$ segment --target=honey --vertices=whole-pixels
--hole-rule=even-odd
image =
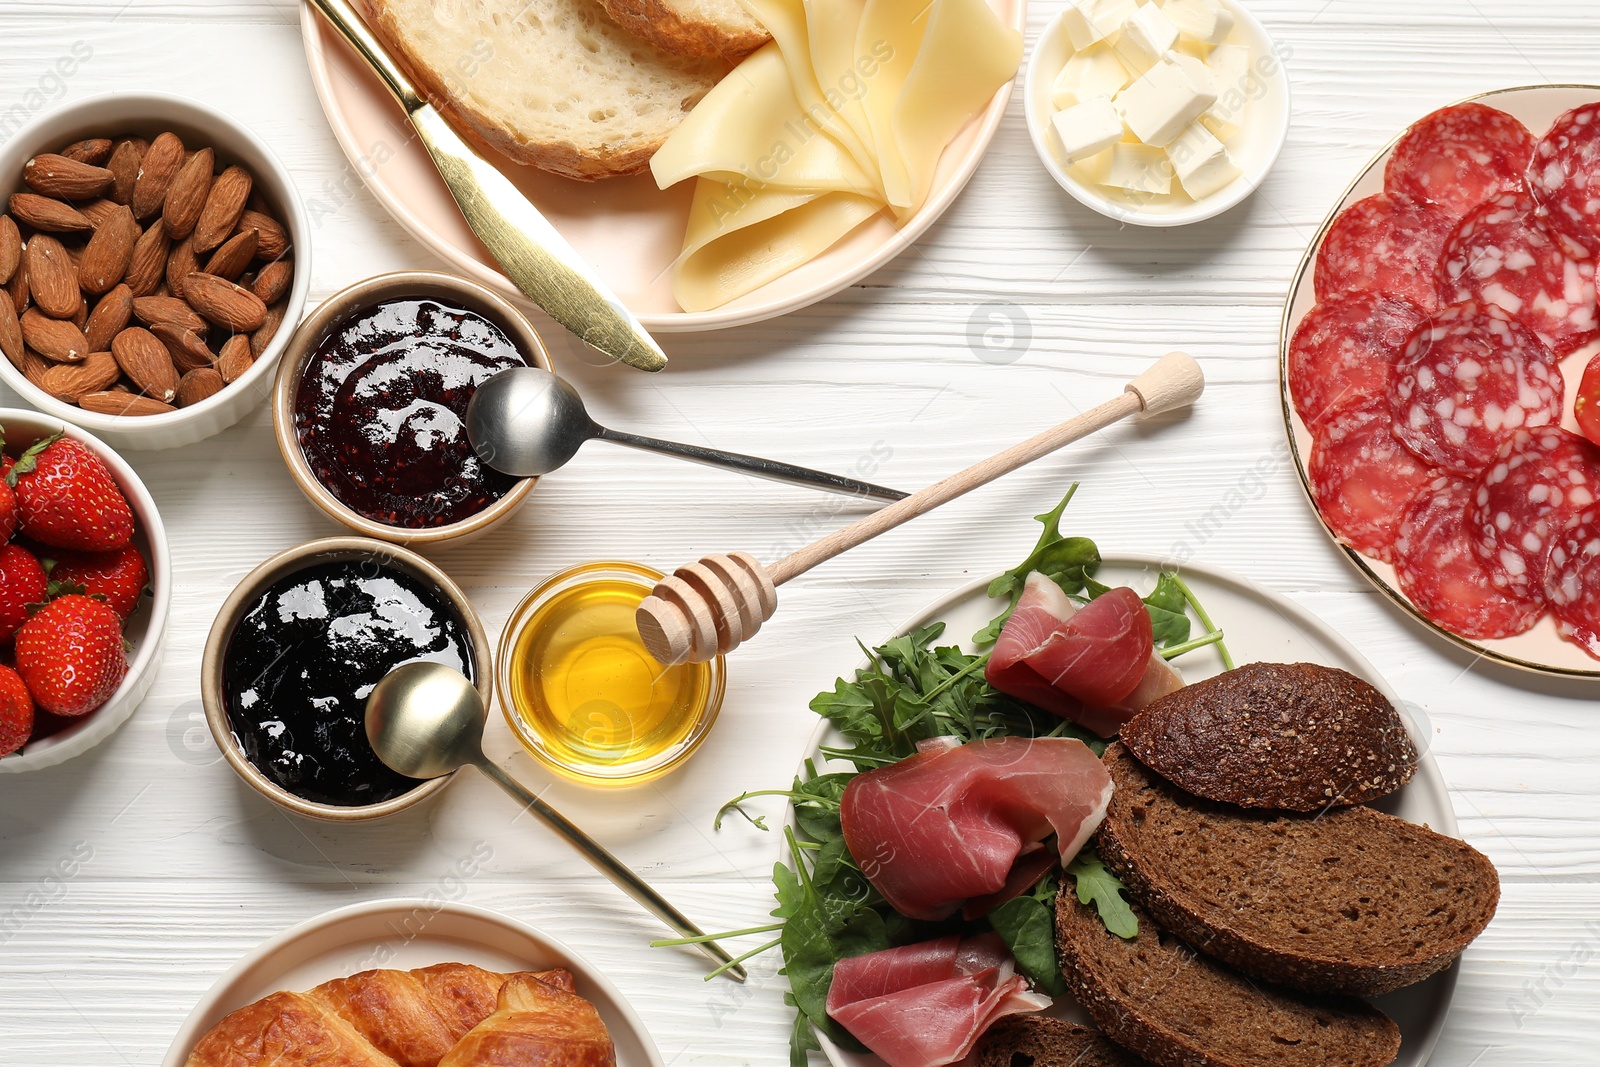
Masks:
[[[602,563],[586,565],[554,576],[530,594],[509,623],[501,648],[502,697],[510,724],[530,753],[551,768],[576,780],[603,783],[639,782],[658,776],[688,756],[706,733],[720,705],[723,684],[721,662],[664,666],[653,659],[642,644],[635,623],[635,611],[660,575],[634,564]]]

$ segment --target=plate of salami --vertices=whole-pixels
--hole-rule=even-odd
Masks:
[[[1283,413],[1301,482],[1327,533],[1373,584],[1432,633],[1470,651],[1518,669],[1600,679],[1600,395],[1600,320],[1594,280],[1600,251],[1600,163],[1600,86],[1552,85],[1499,90],[1442,108],[1405,129],[1363,169],[1330,211],[1300,263],[1286,301],[1279,342]]]

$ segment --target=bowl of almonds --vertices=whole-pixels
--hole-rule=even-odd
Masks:
[[[33,407],[88,429],[118,449],[160,449],[190,444],[231,426],[270,393],[274,367],[303,311],[309,285],[308,224],[302,202],[280,160],[246,127],[201,104],[174,95],[117,93],[78,101],[46,115],[0,146],[0,349],[0,379]]]

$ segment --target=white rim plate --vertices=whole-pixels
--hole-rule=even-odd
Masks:
[[[1446,786],[1428,747],[1428,738],[1410,708],[1356,649],[1331,627],[1289,599],[1226,571],[1185,563],[1180,572],[1214,622],[1227,636],[1227,644],[1237,664],[1259,661],[1316,663],[1342,668],[1370,682],[1402,711],[1420,755],[1417,773],[1404,789],[1374,806],[1444,834],[1458,837],[1458,828]],[[1459,973],[1458,963],[1422,983],[1372,1000],[1401,1027],[1402,1046],[1392,1067],[1421,1067],[1427,1062],[1442,1031]],[[938,620],[948,625],[939,642],[971,648],[969,637],[995,616],[1000,604],[986,595],[992,576],[966,585],[937,601],[895,631],[901,635]],[[1152,557],[1121,555],[1104,560],[1097,579],[1148,591],[1164,564]],[[1178,663],[1187,681],[1194,682],[1223,672],[1222,660],[1213,647],[1185,655]],[[847,1052],[819,1033],[824,1052],[834,1067],[884,1067],[884,1061],[872,1054]],[[848,769],[848,764],[831,765],[817,754],[821,745],[841,737],[824,721],[813,737],[807,754],[822,768]],[[1060,998],[1047,1014],[1089,1024],[1088,1016],[1068,998]]]
[[[195,1044],[225,1015],[278,990],[306,990],[328,980],[375,968],[408,969],[446,962],[464,962],[503,972],[564,967],[574,975],[578,993],[594,1004],[613,1037],[619,1067],[666,1067],[638,1015],[605,976],[558,941],[508,916],[473,906],[427,899],[391,899],[361,903],[327,912],[263,942],[223,975],[202,998],[175,1036],[162,1067],[182,1067]]]
[[[1546,615],[1531,631],[1511,638],[1482,640],[1465,637],[1446,629],[1424,615],[1399,588],[1394,566],[1365,556],[1339,541],[1316,507],[1307,467],[1313,438],[1294,408],[1287,377],[1288,348],[1296,327],[1315,304],[1313,278],[1316,253],[1336,217],[1352,202],[1383,191],[1383,170],[1404,129],[1375,155],[1331,208],[1301,260],[1291,284],[1280,329],[1279,368],[1282,410],[1297,472],[1309,504],[1330,539],[1373,586],[1434,635],[1471,652],[1515,668],[1560,676],[1600,678],[1600,663],[1560,635],[1552,618]],[[1484,93],[1455,103],[1482,102],[1517,117],[1539,138],[1565,110],[1600,99],[1600,85],[1549,85],[1511,88]],[[1599,340],[1566,357],[1562,365],[1567,387],[1565,428],[1576,430],[1570,411],[1582,369],[1600,346]]]
[[[907,222],[898,228],[880,213],[806,265],[715,310],[693,313],[681,311],[671,297],[669,267],[680,251],[693,182],[660,192],[648,173],[591,183],[567,180],[500,159],[496,163],[596,269],[648,329],[660,332],[702,331],[756,323],[809,306],[859,281],[903,252],[945,212],[975,172],[1007,108],[1013,83],[1009,80],[951,142],[940,159],[930,200]],[[308,64],[318,99],[352,170],[405,230],[463,274],[522,304],[529,304],[500,271],[470,231],[424,149],[416,143],[402,111],[363,62],[308,4],[301,9],[302,31]],[[989,0],[1004,22],[1021,32],[1025,24],[1026,0]]]

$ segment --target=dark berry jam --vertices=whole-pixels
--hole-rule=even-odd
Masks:
[[[401,570],[370,559],[318,564],[283,578],[269,588],[244,612],[224,655],[223,695],[233,735],[248,760],[268,779],[305,800],[339,806],[369,805],[392,799],[420,784],[387,768],[371,749],[364,728],[365,700],[378,681],[399,664],[422,660],[444,663],[473,678],[475,669],[468,631],[448,600],[438,590]]]
[[[316,478],[346,507],[373,521],[404,528],[434,528],[466,519],[505,496],[519,481],[484,464],[471,447],[465,431],[466,409],[477,386],[499,371],[527,364],[521,352],[500,328],[481,314],[425,298],[402,298],[363,309],[332,328],[307,363],[295,399],[295,422],[301,449]]]

